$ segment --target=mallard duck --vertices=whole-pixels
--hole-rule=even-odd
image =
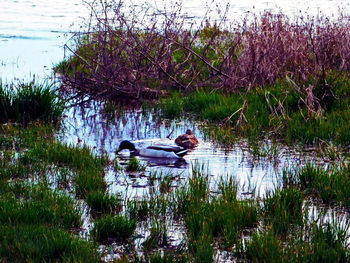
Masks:
[[[188,129],[185,134],[183,134],[179,136],[175,139],[175,143],[180,146],[186,149],[192,149],[198,145],[199,143],[198,139],[196,137],[192,131],[193,130]]]
[[[121,150],[125,149],[129,150],[131,154],[136,155],[147,157],[160,158],[182,158],[188,151],[188,150],[178,146],[166,145],[155,145],[149,146],[146,148],[137,149],[134,143],[133,143],[129,141],[125,140],[120,143],[118,150],[116,151],[117,155]]]

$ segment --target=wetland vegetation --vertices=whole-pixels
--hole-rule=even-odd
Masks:
[[[32,83],[0,86],[0,262],[7,262],[224,262],[350,262],[349,238],[350,172],[348,155],[350,115],[350,50],[349,19],[343,15],[335,21],[325,17],[290,19],[281,14],[264,13],[260,16],[246,17],[243,23],[224,24],[225,16],[217,23],[203,22],[196,28],[187,28],[177,8],[159,20],[140,21],[136,16],[127,17],[123,10],[122,2],[112,1],[107,5],[97,1],[91,8],[96,11],[95,23],[88,33],[84,32],[76,36],[77,45],[71,56],[54,68],[61,74],[62,86],[58,89],[48,84]],[[166,173],[150,170],[146,162],[135,157],[125,160],[115,155],[98,152],[83,144],[67,144],[59,140],[58,134],[68,97],[106,100],[105,112],[123,114],[122,102],[143,102],[143,110],[154,109],[164,118],[177,118],[182,115],[193,120],[201,121],[206,134],[214,141],[228,145],[234,141],[244,138],[251,142],[252,152],[261,155],[260,140],[313,146],[318,153],[327,155],[327,162],[315,163],[304,162],[298,167],[288,167],[278,176],[276,185],[262,193],[253,191],[243,194],[239,180],[230,175],[212,175],[207,168],[210,164],[193,163],[188,176],[176,174],[175,170]],[[131,196],[126,185],[119,193],[111,193],[105,175],[112,171],[115,181],[123,174],[130,178],[145,177],[147,191],[141,195]]]

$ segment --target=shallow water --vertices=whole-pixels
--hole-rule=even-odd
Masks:
[[[128,150],[124,150],[116,157],[115,152],[122,140],[131,140],[139,147],[146,147],[155,143],[173,144],[176,137],[184,133],[186,129],[192,129],[200,141],[199,146],[185,156],[184,161],[138,157],[148,166],[146,173],[127,173],[121,172],[115,173],[112,169],[107,172],[106,178],[111,193],[126,192],[130,196],[141,196],[148,192],[150,175],[155,173],[159,178],[170,174],[177,176],[172,185],[177,185],[191,174],[192,167],[204,166],[204,171],[210,175],[212,184],[215,185],[222,176],[234,176],[239,183],[242,196],[250,195],[254,190],[257,195],[261,195],[268,189],[272,189],[278,185],[282,171],[287,167],[303,165],[307,161],[317,162],[321,161],[312,152],[308,153],[279,144],[273,145],[277,148],[269,149],[273,146],[267,142],[263,144],[266,151],[274,150],[276,154],[271,154],[265,157],[258,158],[252,154],[250,145],[243,140],[236,143],[233,147],[227,148],[215,144],[203,133],[201,124],[186,119],[182,120],[161,120],[158,115],[140,110],[128,110],[121,113],[118,117],[108,118],[104,117],[101,105],[95,102],[94,106],[81,108],[79,107],[73,108],[68,112],[61,131],[59,135],[60,139],[69,144],[85,144],[94,149],[95,153],[107,153],[111,159],[117,158],[121,164],[126,164],[130,156]]]

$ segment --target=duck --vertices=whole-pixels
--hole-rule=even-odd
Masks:
[[[199,143],[198,139],[196,137],[192,131],[193,130],[188,129],[185,134],[183,134],[179,136],[175,139],[175,144],[186,149],[192,149],[196,147]]]
[[[152,145],[145,148],[141,148],[139,149],[135,147],[135,144],[127,140],[125,140],[120,143],[118,150],[116,151],[117,155],[121,150],[126,149],[128,149],[132,155],[136,155],[145,157],[158,158],[168,158],[175,159],[182,158],[186,153],[187,155],[188,150],[184,148],[179,146],[167,145],[160,144],[156,145]]]

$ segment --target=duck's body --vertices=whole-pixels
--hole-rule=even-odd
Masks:
[[[187,150],[183,148],[178,146],[164,145],[153,145],[146,148],[137,149],[134,144],[129,141],[122,141],[117,151],[117,153],[122,150],[125,149],[129,149],[131,154],[136,155],[147,157],[158,158],[181,158],[188,152]]]
[[[175,139],[175,143],[180,146],[186,149],[192,149],[196,147],[199,143],[198,139],[196,137],[193,133],[192,130],[187,130],[186,133],[179,136]]]

